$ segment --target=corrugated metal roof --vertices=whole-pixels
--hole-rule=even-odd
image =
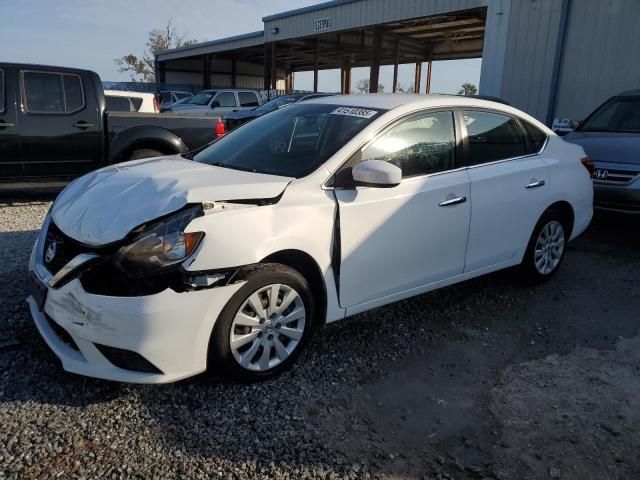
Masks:
[[[303,7],[263,17],[261,21],[266,22],[284,18],[300,14],[313,12],[327,8],[338,6],[363,0],[333,0],[326,2],[320,4]]]
[[[223,38],[205,42],[173,49],[161,51],[156,54],[156,59],[161,61],[188,56],[205,54],[257,45],[264,43],[264,30]]]

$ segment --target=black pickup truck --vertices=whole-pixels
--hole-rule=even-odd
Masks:
[[[37,65],[0,63],[0,185],[50,181],[66,181],[111,163],[160,155],[182,153],[201,147],[214,139],[216,118],[204,117],[107,111],[101,80],[96,73],[85,70]]]

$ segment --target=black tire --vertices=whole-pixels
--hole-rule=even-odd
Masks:
[[[520,266],[520,272],[524,279],[534,282],[541,282],[546,281],[553,277],[559,269],[565,256],[567,244],[569,237],[569,229],[565,218],[558,212],[554,210],[547,210],[538,221],[534,229],[530,239],[522,262]],[[557,222],[561,227],[564,240],[564,245],[559,259],[551,271],[544,273],[537,268],[535,258],[536,245],[543,229],[554,222]]]
[[[154,157],[163,156],[167,154],[154,149],[143,148],[139,149],[133,150],[129,156],[128,160],[135,160]]]
[[[307,281],[298,271],[281,264],[262,264],[252,267],[241,273],[241,278],[247,282],[233,296],[221,312],[215,324],[209,344],[209,364],[208,371],[213,375],[245,383],[260,381],[275,377],[290,367],[304,350],[313,332],[316,322],[316,314],[314,300],[311,290]],[[251,295],[258,290],[272,284],[280,284],[294,289],[298,294],[304,305],[305,313],[304,330],[298,344],[285,360],[272,368],[262,371],[251,370],[240,365],[234,356],[230,344],[230,335],[235,315]]]

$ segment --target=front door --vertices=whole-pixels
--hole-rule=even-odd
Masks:
[[[0,179],[5,180],[19,178],[23,175],[22,164],[20,156],[20,138],[18,132],[18,128],[16,114],[16,104],[14,94],[15,89],[13,78],[13,70],[9,68],[0,67]]]
[[[19,116],[22,158],[26,177],[75,177],[101,166],[103,151],[101,119],[94,91],[93,78],[88,75],[54,71],[22,70],[18,80],[21,86],[22,105]]]
[[[339,294],[341,307],[363,306],[371,302],[382,304],[386,296],[393,300],[393,295],[458,275],[463,272],[470,217],[470,185],[466,170],[452,171],[457,149],[452,111],[422,113],[396,123],[350,160],[342,171],[361,161],[374,159],[389,161],[403,170],[403,179],[400,185],[393,188],[375,188],[371,187],[343,188],[337,183],[335,193],[339,208],[341,262],[339,276]]]

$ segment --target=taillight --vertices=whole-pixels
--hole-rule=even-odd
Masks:
[[[159,113],[160,109],[159,108],[158,98],[154,95],[153,101],[154,109],[155,113]]]
[[[226,132],[225,131],[225,125],[222,119],[218,119],[215,125],[215,137],[218,138],[224,136]]]
[[[582,163],[589,173],[590,177],[593,178],[595,170],[594,164],[593,160],[589,157],[584,157],[580,159]]]

